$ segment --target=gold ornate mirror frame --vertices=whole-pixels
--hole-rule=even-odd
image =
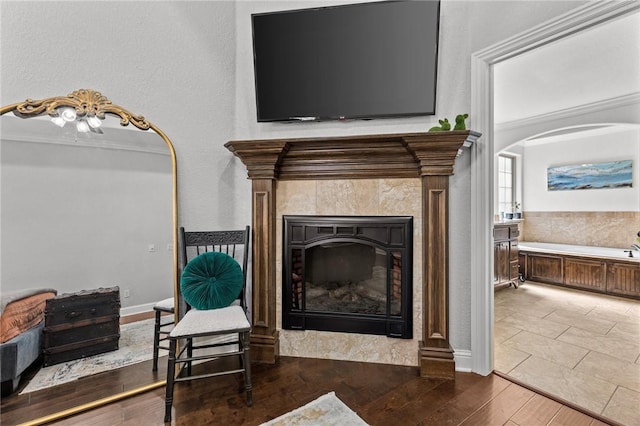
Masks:
[[[173,227],[172,231],[173,247],[177,249],[177,180],[175,151],[171,141],[164,132],[140,115],[136,115],[124,108],[113,103],[99,92],[89,89],[80,89],[66,96],[59,96],[38,100],[27,99],[26,101],[0,107],[0,116],[10,113],[23,118],[29,118],[44,115],[56,118],[59,114],[58,108],[69,107],[75,109],[77,117],[97,117],[103,120],[107,114],[119,117],[121,126],[132,124],[137,128],[144,131],[152,130],[160,136],[166,144],[170,152],[172,168],[172,209]],[[167,381],[159,381],[138,388],[116,394],[32,420],[22,424],[25,425],[36,425],[48,423],[57,420],[138,394],[164,386]],[[177,294],[177,273],[178,261],[177,250],[173,252],[173,267],[174,301]],[[177,308],[174,315],[178,315]]]

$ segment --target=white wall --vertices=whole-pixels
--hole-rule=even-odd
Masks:
[[[1,17],[0,34],[1,61],[0,82],[0,105],[23,101],[27,96],[34,99],[66,94],[81,88],[97,89],[115,103],[144,116],[166,133],[175,145],[178,161],[179,223],[192,230],[242,227],[250,221],[250,186],[243,168],[223,146],[233,135],[235,96],[235,1],[89,1],[1,1],[0,6]]]
[[[527,211],[640,211],[640,149],[640,129],[628,129],[627,130],[585,137],[573,137],[573,139],[553,141],[536,145],[533,141],[525,144],[522,158],[524,193],[523,205]],[[547,191],[547,168],[551,166],[616,161],[633,159],[633,186],[629,188],[597,189],[565,191]]]
[[[431,117],[341,123],[335,122],[286,125],[256,122],[253,88],[250,17],[253,12],[335,3],[328,0],[321,2],[291,1],[287,2],[149,1],[111,2],[1,2],[1,39],[0,104],[14,103],[28,97],[36,98],[68,93],[79,88],[92,88],[100,91],[115,102],[145,116],[165,131],[176,147],[178,162],[180,224],[192,229],[225,228],[250,222],[251,194],[244,167],[222,146],[228,139],[271,138],[286,136],[343,135],[427,130],[439,119],[470,111],[470,57],[472,53],[581,5],[582,1],[467,1],[443,0],[441,8],[441,32],[437,116]],[[466,151],[456,164],[455,174],[451,179],[451,275],[450,314],[451,341],[455,349],[470,350],[470,225],[470,156]],[[467,123],[473,128],[473,116]]]
[[[241,228],[250,222],[250,188],[242,165],[235,163],[223,144],[233,138],[235,37],[234,2],[186,1],[162,2],[138,1],[117,2],[25,1],[1,1],[0,6],[0,104],[5,105],[31,98],[35,99],[67,94],[82,87],[98,90],[115,103],[144,116],[167,134],[175,146],[178,164],[179,224],[194,230]],[[150,289],[151,300],[158,300],[172,294],[172,274],[162,281],[156,280],[156,289]],[[133,289],[131,299],[122,299],[123,305],[141,303]],[[11,253],[11,246],[2,245],[2,260]],[[166,254],[165,246],[157,247],[156,257]],[[11,226],[3,221],[2,234]],[[6,211],[3,192],[2,213]],[[123,205],[121,212],[134,206]]]
[[[168,154],[158,154],[49,143],[37,143],[2,139],[2,230],[1,239],[3,247],[1,278],[3,292],[36,287],[56,288],[59,294],[119,285],[122,307],[154,303],[159,297],[166,298],[172,296],[172,251],[167,251],[167,244],[172,244],[171,185],[171,160]],[[154,244],[155,251],[149,252],[149,244]],[[129,290],[129,297],[125,297],[125,290]]]
[[[314,123],[257,123],[254,88],[251,29],[251,14],[280,10],[351,3],[356,1],[240,1],[236,7],[236,38],[237,44],[236,71],[236,104],[235,131],[237,139],[292,137],[304,137],[425,131],[438,122],[436,118],[449,117],[450,121],[458,114],[468,112],[470,107],[470,59],[471,53],[516,34],[581,4],[575,1],[559,2],[535,1],[453,1],[443,0],[441,4],[441,17],[436,116],[401,119],[384,119],[369,121],[328,122]],[[457,350],[469,350],[471,346],[470,325],[470,252],[469,241],[471,221],[470,214],[470,153],[466,151],[456,162],[455,173],[451,178],[450,205],[452,213],[450,219],[450,325],[452,346]],[[473,116],[466,123],[473,129]]]

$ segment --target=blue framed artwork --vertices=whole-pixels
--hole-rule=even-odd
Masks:
[[[591,189],[618,188],[632,187],[632,160],[617,161],[587,164],[580,164],[560,166],[554,166],[547,169],[548,191]]]

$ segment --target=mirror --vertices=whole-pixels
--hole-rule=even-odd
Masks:
[[[58,295],[84,293],[117,286],[120,303],[115,324],[119,324],[117,348],[91,357],[76,350],[67,363],[50,358],[46,367],[39,361],[25,371],[15,392],[2,398],[2,423],[44,423],[164,385],[167,354],[159,360],[158,371],[152,373],[154,302],[175,296],[177,288],[177,219],[176,158],[172,143],[164,133],[141,116],[134,115],[93,90],[82,89],[65,96],[23,102],[2,107],[0,148],[2,209],[1,293],[27,289],[55,289]],[[50,333],[43,341],[45,354],[48,345],[57,350],[67,341],[54,343]],[[94,334],[94,328],[88,330],[88,339],[103,335]],[[91,319],[92,327],[104,327]],[[67,113],[71,114],[66,122],[60,119]]]

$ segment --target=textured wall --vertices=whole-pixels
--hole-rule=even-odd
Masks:
[[[384,119],[368,121],[308,123],[257,123],[254,89],[251,29],[250,14],[272,11],[350,3],[356,1],[241,1],[236,4],[236,67],[236,100],[235,131],[237,139],[324,136],[425,131],[437,122],[437,118],[447,117],[451,120],[457,114],[469,112],[471,95],[470,70],[470,58],[472,53],[519,33],[580,5],[585,2],[573,1],[556,2],[542,1],[459,1],[443,0],[441,4],[441,17],[436,116],[399,119]],[[470,289],[470,263],[471,253],[469,242],[471,221],[470,214],[470,155],[466,150],[456,162],[455,173],[450,179],[451,226],[450,231],[450,340],[454,349],[469,350],[471,346],[470,323],[471,310]],[[470,117],[467,123],[472,129],[474,117]]]
[[[556,2],[542,1],[443,1],[441,9],[441,33],[437,117],[383,120],[367,122],[295,124],[291,125],[256,123],[251,44],[250,13],[333,4],[329,1],[247,2],[197,1],[57,2],[0,2],[1,30],[0,103],[4,105],[30,97],[37,98],[68,93],[79,88],[92,88],[100,91],[115,102],[145,116],[165,131],[175,144],[178,162],[180,224],[192,229],[220,228],[242,226],[250,221],[251,193],[243,166],[222,145],[229,139],[406,132],[427,130],[439,117],[451,117],[469,110],[471,93],[470,80],[470,54],[554,17],[584,3],[579,1]],[[455,349],[470,349],[470,291],[468,234],[470,229],[469,200],[470,188],[469,155],[466,151],[459,160],[452,179],[451,247],[451,342]]]
[[[235,2],[229,1],[125,1],[80,2],[62,1],[1,1],[0,5],[1,21],[1,42],[0,104],[4,105],[30,98],[41,98],[66,94],[81,88],[97,89],[115,103],[144,116],[164,131],[174,144],[178,159],[179,223],[191,229],[241,227],[250,222],[250,186],[243,168],[222,145],[233,137],[235,54]]]

